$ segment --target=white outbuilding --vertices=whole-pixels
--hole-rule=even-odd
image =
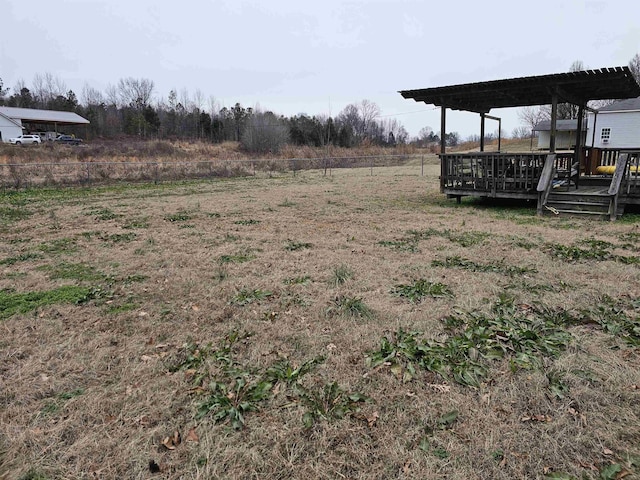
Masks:
[[[640,97],[617,101],[588,114],[588,128],[586,145],[602,149],[615,149],[636,148],[640,147]]]
[[[24,133],[49,132],[54,138],[59,126],[84,125],[91,123],[88,120],[73,112],[25,108],[9,107],[0,106],[0,141],[7,142],[12,138],[19,136],[26,130]]]
[[[14,138],[22,134],[22,127],[21,123],[11,118],[0,112],[0,142],[8,142],[10,138]]]

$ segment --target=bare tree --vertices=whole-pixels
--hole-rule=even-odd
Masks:
[[[154,86],[153,81],[146,79],[134,79],[132,76],[124,79],[120,79],[118,83],[118,93],[122,104],[141,109],[149,105],[153,94]]]
[[[45,107],[50,102],[60,96],[64,96],[68,90],[64,81],[50,73],[47,72],[42,75],[38,73],[34,75],[32,92],[35,100],[41,107]]]
[[[372,126],[375,121],[376,117],[380,116],[380,109],[378,105],[368,100],[363,99],[358,106],[359,111],[361,120],[361,125],[360,134],[364,137],[369,135]]]
[[[240,139],[243,147],[250,152],[259,153],[278,153],[282,147],[287,143],[289,136],[289,130],[286,122],[278,118],[271,112],[254,112],[247,119]]]
[[[550,116],[550,111],[546,110],[546,106],[536,107],[529,106],[519,109],[518,113],[518,117],[522,124],[524,124],[528,129],[530,133],[537,124],[544,120],[549,120]]]
[[[82,90],[81,95],[81,101],[84,106],[99,105],[104,103],[104,98],[101,92],[85,83]]]

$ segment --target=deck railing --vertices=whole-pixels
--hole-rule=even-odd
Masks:
[[[585,172],[588,175],[593,175],[597,174],[596,168],[600,166],[614,167],[620,155],[626,153],[630,155],[630,160],[632,160],[640,154],[640,149],[636,148],[614,149],[588,148],[585,151],[585,156],[584,160]]]
[[[547,154],[541,153],[514,153],[476,152],[463,154],[441,154],[441,191],[450,190],[479,194],[490,196],[495,196],[501,192],[520,193],[535,193]]]

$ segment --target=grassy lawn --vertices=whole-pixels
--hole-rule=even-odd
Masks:
[[[315,171],[250,178],[57,190],[8,191],[0,195],[0,479],[100,478],[459,479],[571,478],[640,479],[640,225],[637,215],[615,223],[535,217],[535,206],[449,201],[438,192],[438,166],[430,161],[422,177],[419,163],[400,167],[333,170],[331,177]]]

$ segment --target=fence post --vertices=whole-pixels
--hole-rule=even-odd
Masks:
[[[154,184],[156,184],[157,185],[159,181],[159,168],[158,163],[154,163]]]
[[[421,158],[421,176],[424,176],[424,155],[422,155]]]

